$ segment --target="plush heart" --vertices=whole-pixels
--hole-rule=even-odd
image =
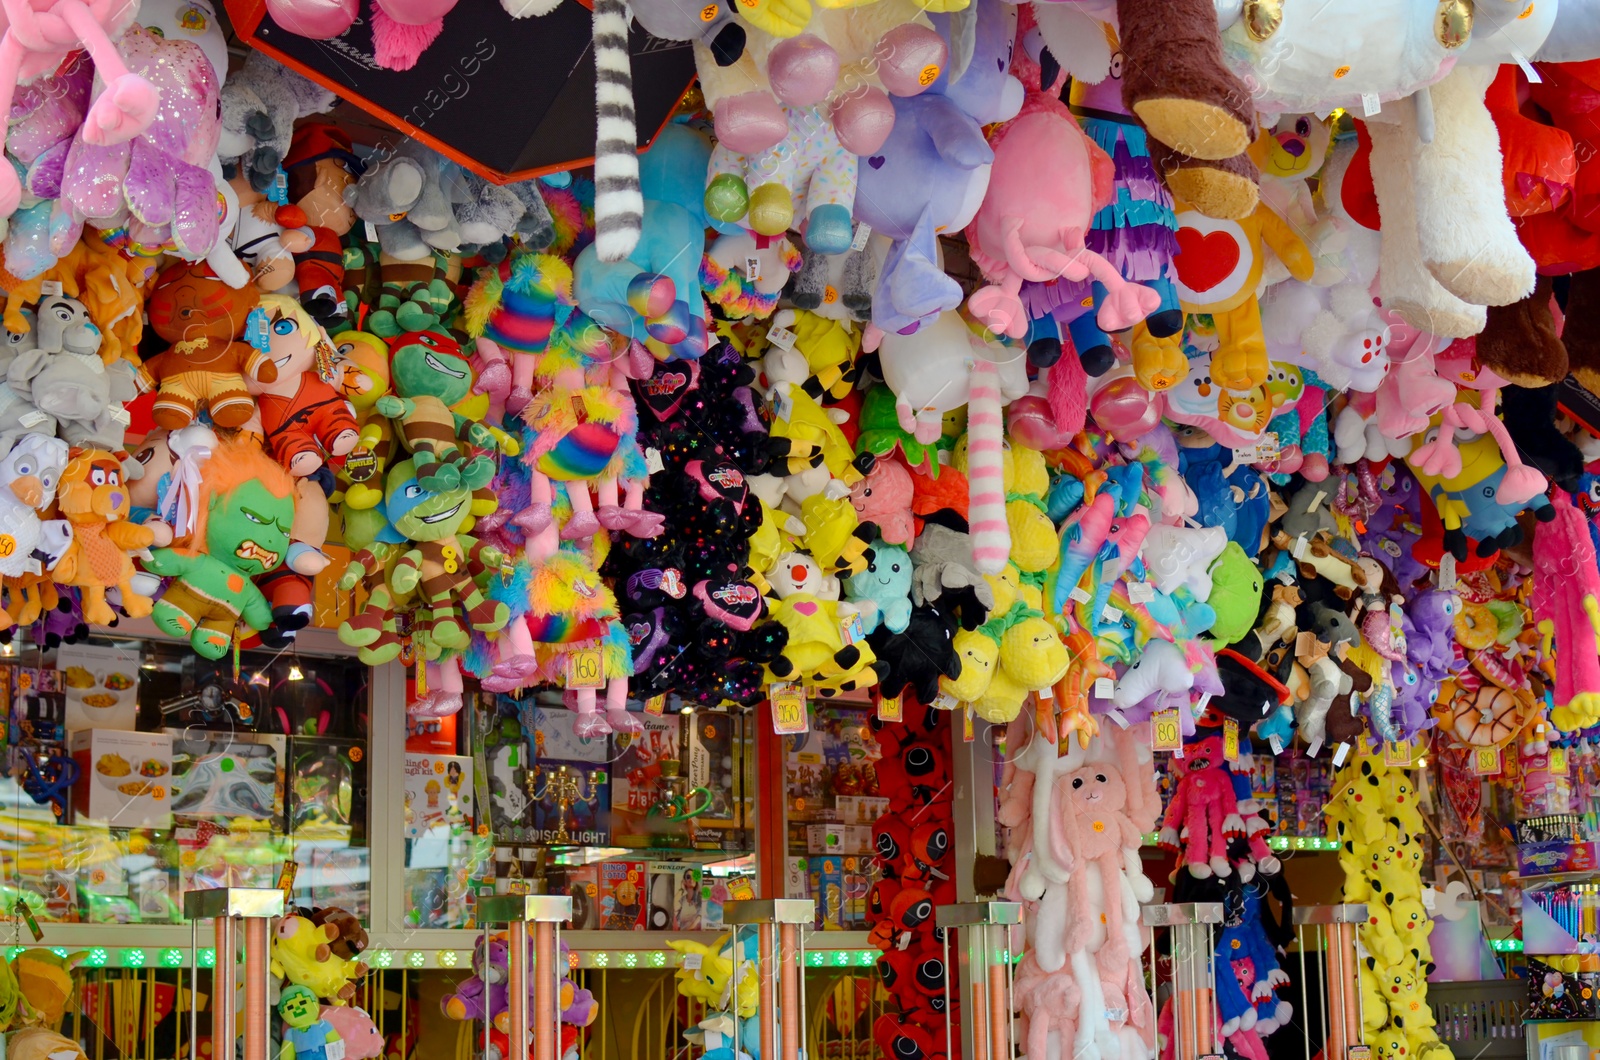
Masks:
[[[702,603],[707,613],[731,628],[742,631],[750,631],[765,612],[765,605],[760,593],[752,583],[744,581],[731,581],[722,583],[700,582],[694,588],[694,594]]]
[[[1185,227],[1176,232],[1180,251],[1173,259],[1183,285],[1196,292],[1205,292],[1215,287],[1228,277],[1239,263],[1240,250],[1233,236],[1221,231],[1204,234],[1193,228]]]
[[[880,169],[886,161],[885,156],[879,155],[874,155],[867,159],[868,165],[875,170]]]
[[[634,390],[638,399],[658,421],[666,421],[675,415],[686,397],[698,385],[699,365],[693,361],[658,362],[650,377],[633,383]]]

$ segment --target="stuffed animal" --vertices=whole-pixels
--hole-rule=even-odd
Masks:
[[[0,627],[8,628],[15,623],[32,623],[43,607],[38,581],[23,576],[34,573],[34,549],[43,548],[58,555],[71,538],[71,525],[62,520],[41,520],[40,514],[54,507],[57,487],[70,458],[66,442],[32,433],[23,435],[0,461],[0,478],[8,487],[0,495],[5,531],[0,540],[0,576],[10,581],[11,606],[15,613],[0,608]]]
[[[55,566],[53,578],[58,584],[82,589],[84,613],[89,622],[109,626],[116,617],[105,597],[113,587],[121,593],[121,608],[131,617],[142,618],[151,614],[152,600],[136,591],[132,582],[136,573],[130,553],[153,544],[154,531],[129,522],[130,498],[124,483],[121,461],[104,450],[74,450],[57,487],[61,515],[72,525],[72,542]]]
[[[488,427],[452,409],[469,395],[473,381],[470,365],[456,341],[445,333],[429,330],[401,334],[389,341],[390,375],[394,393],[378,396],[373,409],[394,421],[396,435],[409,452],[419,482],[424,490],[451,492],[461,486],[472,491],[488,484],[496,467],[492,457],[471,452],[473,447],[495,449],[499,443]]]
[[[911,508],[914,491],[911,475],[900,462],[891,458],[879,458],[864,478],[851,487],[851,500],[862,522],[869,522],[877,526],[880,538],[887,544],[898,545],[910,551],[915,545],[915,525]]]
[[[247,388],[256,399],[265,445],[275,459],[297,477],[303,478],[316,472],[328,458],[343,457],[357,446],[357,422],[343,395],[325,379],[333,373],[334,347],[319,325],[298,301],[278,294],[264,294],[261,301],[258,329],[265,332],[265,351],[277,370],[273,382],[247,381]]]
[[[264,54],[251,54],[240,70],[228,78],[220,93],[221,133],[216,145],[217,158],[223,163],[235,163],[252,189],[263,194],[271,188],[282,165],[286,169],[297,120],[324,111],[336,101],[334,94]],[[216,71],[219,79],[227,73],[225,69]]]
[[[251,418],[256,406],[245,385],[245,377],[267,384],[277,380],[277,367],[264,352],[240,340],[251,312],[259,306],[259,293],[252,285],[239,290],[228,287],[204,265],[172,265],[159,276],[146,305],[152,329],[171,346],[167,351],[144,362],[138,375],[141,389],[158,392],[152,414],[159,425],[173,431],[188,425],[203,408],[217,427],[241,427]]]
[[[252,579],[275,570],[288,555],[290,527],[295,515],[294,484],[279,466],[249,442],[222,443],[200,468],[200,486],[193,500],[194,512],[189,542],[184,547],[156,549],[144,564],[150,572],[175,579],[155,606],[153,620],[166,634],[188,639],[197,652],[206,658],[219,659],[232,647],[236,625],[259,631],[273,624],[273,610]]]
[[[1164,815],[1160,842],[1167,848],[1180,851],[1191,876],[1201,879],[1228,876],[1233,871],[1226,855],[1226,838],[1242,833],[1242,822],[1238,817],[1232,782],[1224,766],[1221,735],[1204,736],[1185,749],[1184,757],[1171,760],[1178,788]],[[1180,848],[1180,829],[1183,834]]]
[[[359,973],[360,965],[333,955],[330,945],[339,935],[339,929],[330,923],[319,927],[303,916],[286,916],[275,926],[269,970],[272,974],[309,990],[313,1000],[320,997],[337,1006],[345,1005],[356,992],[351,979]]]
[[[881,626],[893,633],[905,633],[911,620],[912,563],[908,552],[903,548],[879,543],[873,550],[873,557],[864,570],[849,577],[844,583],[846,598],[858,607],[864,633],[870,635]]]
[[[840,620],[857,612],[856,605],[838,603],[839,591],[837,579],[824,575],[815,560],[803,553],[793,552],[780,556],[776,567],[767,577],[773,596],[769,600],[770,614],[788,630],[788,640],[782,656],[767,664],[773,680],[800,680],[813,687],[846,690],[869,687],[878,681],[875,656],[867,641],[845,642]]]
[[[330,1025],[339,1042],[343,1044],[345,1060],[373,1060],[384,1055],[385,1045],[385,1036],[379,1032],[371,1017],[362,1009],[352,1006],[320,1006],[319,1019]]]

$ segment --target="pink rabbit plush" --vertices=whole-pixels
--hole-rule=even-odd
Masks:
[[[1042,1060],[1049,1056],[1049,1038],[1053,1031],[1057,1037],[1059,1053],[1067,1054],[1077,1035],[1077,1014],[1082,1003],[1081,992],[1076,981],[1067,970],[1046,974],[1030,951],[1018,965],[1013,986],[1014,1000],[1023,1021],[1021,1036],[1026,1045],[1026,1056]]]
[[[1227,838],[1244,834],[1231,779],[1225,769],[1222,738],[1218,735],[1206,737],[1184,747],[1184,758],[1173,758],[1170,769],[1178,788],[1167,809],[1160,835],[1160,845],[1179,851],[1179,834],[1184,833],[1182,852],[1190,873],[1197,878],[1226,877],[1232,872],[1227,853]]]

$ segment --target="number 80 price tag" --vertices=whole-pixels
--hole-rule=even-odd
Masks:
[[[1155,751],[1173,752],[1182,751],[1182,729],[1178,711],[1174,709],[1155,713],[1151,718],[1152,732],[1152,746]]]

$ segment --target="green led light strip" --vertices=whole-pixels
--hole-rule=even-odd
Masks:
[[[1276,851],[1334,851],[1340,848],[1336,839],[1321,837],[1282,836],[1271,836],[1267,841],[1269,848]],[[1144,834],[1142,846],[1147,847],[1158,847],[1158,833],[1152,832]]]

